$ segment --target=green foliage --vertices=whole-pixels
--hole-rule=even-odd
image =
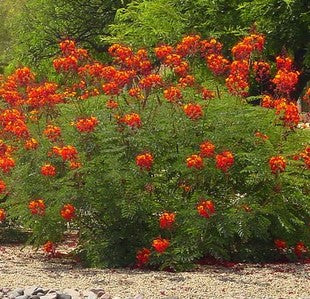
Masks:
[[[114,23],[110,27],[110,32],[112,36],[107,39],[108,41],[113,43],[118,42],[125,42],[128,44],[137,48],[144,47],[150,48],[155,46],[159,43],[173,43],[179,40],[186,30],[185,19],[180,10],[177,6],[175,6],[172,0],[167,1],[165,0],[146,1],[136,0],[131,2],[128,6],[117,11]]]

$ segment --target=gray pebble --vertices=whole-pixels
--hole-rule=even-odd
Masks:
[[[25,288],[24,291],[24,295],[30,296],[34,294],[33,293],[38,289],[38,286],[29,286]]]
[[[21,296],[17,296],[16,299],[27,299],[31,296],[25,295],[19,295]]]
[[[54,293],[49,293],[45,295],[40,297],[40,299],[56,299],[57,297],[57,293],[56,292]]]
[[[72,297],[70,295],[61,293],[57,293],[57,299],[72,299]]]

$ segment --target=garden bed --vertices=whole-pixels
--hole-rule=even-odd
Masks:
[[[305,298],[310,296],[310,264],[270,264],[266,265],[256,264],[236,264],[231,267],[211,266],[200,266],[196,271],[175,273],[125,269],[92,269],[84,268],[75,261],[67,258],[57,258],[53,259],[47,258],[41,250],[35,251],[32,247],[17,245],[1,246],[0,257],[0,289],[6,287],[11,289],[22,288],[31,285],[41,286],[46,289],[61,290],[78,288],[83,294],[90,288],[103,289],[107,297],[115,298],[133,298],[139,294],[146,298],[212,298],[216,297],[235,298]],[[65,253],[69,248],[65,246],[59,249]]]

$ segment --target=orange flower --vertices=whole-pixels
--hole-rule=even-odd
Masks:
[[[81,168],[81,163],[77,161],[69,161],[69,166],[71,170],[77,169]]]
[[[137,266],[140,267],[141,267],[149,262],[150,257],[151,253],[151,251],[149,249],[145,248],[142,249],[137,252],[136,258],[138,262],[137,261]]]
[[[128,126],[132,128],[138,128],[142,126],[140,115],[136,113],[131,113],[129,114],[125,114],[120,120],[121,122],[126,124]]]
[[[301,153],[300,154],[300,158],[302,158],[304,162],[305,166],[306,169],[310,169],[310,146],[307,146],[303,152]]]
[[[203,112],[202,107],[198,104],[197,104],[190,103],[183,106],[183,109],[185,113],[190,119],[195,120],[196,120],[202,117],[203,116]]]
[[[43,245],[43,249],[45,253],[49,254],[54,255],[56,250],[56,246],[53,242],[49,241],[48,241]]]
[[[144,153],[136,156],[136,165],[140,167],[141,170],[146,169],[144,170],[150,171],[151,168],[153,164],[154,160],[152,154],[148,153]]]
[[[0,157],[0,167],[4,173],[6,173],[10,171],[15,165],[15,163],[14,159],[10,157],[4,156],[5,157]]]
[[[306,246],[303,242],[298,242],[294,248],[294,251],[296,255],[300,258],[303,254],[308,252],[308,248]]]
[[[289,71],[280,69],[277,73],[273,80],[271,80],[276,86],[277,91],[280,93],[285,95],[289,95],[295,88],[298,82],[298,80],[300,73],[296,71]]]
[[[74,146],[68,145],[57,150],[57,148],[55,148],[55,152],[56,154],[61,156],[64,162],[65,161],[77,160],[78,151],[77,150]]]
[[[76,127],[79,132],[86,132],[88,133],[93,131],[96,126],[97,126],[99,122],[96,117],[91,117],[89,118],[82,118],[78,120],[75,124]]]
[[[154,240],[153,239],[152,245],[154,248],[158,253],[162,253],[166,251],[166,250],[170,245],[170,241],[168,239],[164,239],[160,237],[159,237]]]
[[[274,156],[269,159],[269,165],[270,169],[273,174],[277,174],[285,171],[286,166],[286,162],[284,158],[281,156]]]
[[[211,215],[215,213],[215,209],[214,204],[212,200],[203,200],[203,198],[197,206],[197,210],[200,216],[207,218],[210,218]]]
[[[4,209],[0,208],[0,222],[3,222],[6,218],[6,213]]]
[[[64,205],[60,212],[62,217],[67,221],[71,221],[72,219],[76,217],[75,212],[76,209],[75,208],[72,204],[68,204]]]
[[[268,136],[258,131],[255,133],[255,137],[259,138],[264,141],[268,140],[270,138]]]
[[[176,87],[172,86],[164,90],[164,97],[170,102],[174,102],[182,98],[182,93],[180,89]]]
[[[233,154],[229,151],[225,151],[220,154],[216,155],[216,168],[220,169],[224,172],[227,172],[230,167],[234,164],[234,158]]]
[[[276,65],[278,70],[284,70],[289,71],[293,68],[292,67],[293,62],[291,58],[282,56],[277,56],[276,59]]]
[[[56,174],[56,169],[53,165],[49,164],[46,164],[41,167],[41,174],[45,176],[55,176]]]
[[[287,245],[285,241],[280,239],[276,239],[275,241],[274,239],[274,243],[276,247],[280,250],[283,250],[287,248]]]
[[[0,194],[1,194],[5,193],[6,189],[6,183],[2,180],[0,180]]]
[[[163,83],[163,81],[160,75],[155,74],[151,74],[141,79],[139,83],[139,86],[144,89],[148,89],[153,88],[159,86],[161,86]]]
[[[211,54],[206,56],[206,62],[209,68],[213,74],[217,76],[226,74],[229,69],[229,61],[222,56],[222,55],[215,54]]]
[[[162,214],[161,213],[159,220],[160,228],[165,229],[170,229],[174,223],[175,221],[175,213],[170,213],[166,212]]]
[[[108,100],[106,104],[106,108],[111,109],[117,109],[119,106],[119,104],[115,101],[111,99],[109,100]]]
[[[205,100],[214,98],[215,96],[215,95],[214,91],[209,90],[206,88],[202,88],[201,95],[202,93],[202,98]]]
[[[40,199],[36,200],[34,200],[30,202],[28,206],[30,211],[33,215],[38,215],[43,216],[45,213],[46,206],[45,205],[44,200]]]
[[[47,125],[47,126],[43,132],[44,135],[50,140],[54,142],[61,136],[61,131],[60,127],[52,125]]]
[[[137,88],[131,88],[128,92],[128,94],[132,97],[139,99],[143,99],[142,90],[140,88],[136,87]]]
[[[194,86],[195,82],[195,78],[191,75],[187,75],[179,79],[179,85],[182,87],[189,87]]]
[[[202,157],[198,155],[194,154],[190,156],[186,159],[187,167],[190,168],[194,168],[198,169],[198,170],[203,168],[204,166]]]
[[[207,157],[209,158],[214,156],[215,149],[215,145],[213,144],[209,141],[206,141],[200,144],[200,156],[203,157]]]
[[[24,148],[27,150],[33,150],[37,149],[39,144],[37,140],[33,138],[26,140],[25,145],[24,143]]]
[[[203,55],[218,54],[220,54],[222,50],[223,45],[215,39],[213,38],[209,39],[211,40],[202,40],[200,43],[200,50]]]
[[[157,57],[157,58],[162,60],[166,58],[168,55],[172,54],[174,50],[172,46],[163,45],[158,47],[154,48],[155,54]]]

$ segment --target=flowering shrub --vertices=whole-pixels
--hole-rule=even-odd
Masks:
[[[146,50],[135,51],[123,45],[112,45],[109,51],[114,63],[105,65],[93,60],[84,49],[79,49],[73,41],[67,40],[60,43],[62,55],[54,60],[55,71],[59,73],[59,82],[37,82],[36,76],[27,68],[19,69],[5,80],[0,87],[1,104],[0,125],[2,130],[0,146],[1,196],[0,222],[10,218],[33,230],[33,243],[43,245],[47,253],[53,255],[66,229],[78,229],[80,233],[78,252],[85,261],[96,266],[114,266],[135,265],[139,267],[153,266],[178,270],[193,266],[194,261],[206,255],[224,259],[251,261],[273,260],[285,257],[300,260],[308,256],[310,214],[309,197],[309,132],[298,129],[299,115],[290,93],[294,84],[279,87],[267,65],[254,63],[252,59],[261,54],[264,46],[264,37],[254,33],[232,49],[234,59],[232,63],[221,55],[222,44],[214,39],[202,40],[200,36],[186,36],[177,46],[160,45],[154,51],[157,60],[154,64]],[[249,88],[252,70],[258,80],[274,81],[273,91],[263,97],[262,107],[253,107],[243,100]],[[213,74],[226,76],[226,85],[231,95],[195,73],[191,73],[192,60],[202,56]],[[286,58],[285,62],[277,60],[278,68],[295,74]]]

